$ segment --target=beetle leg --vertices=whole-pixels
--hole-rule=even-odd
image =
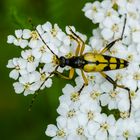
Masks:
[[[81,51],[80,52],[80,57],[82,55],[85,49],[85,43],[82,43]]]
[[[71,80],[73,78],[74,74],[74,69],[72,67],[69,72],[69,76],[66,76],[59,72],[58,71],[54,71],[53,73],[59,76],[64,79]]]
[[[75,56],[78,56],[80,51],[81,45],[80,41],[72,34],[70,34],[72,35],[68,34],[70,37],[71,38],[76,41],[78,45],[76,49]]]
[[[101,75],[107,80],[111,83],[113,84],[113,88],[114,90],[118,87],[124,89],[128,91],[129,99],[130,106],[129,109],[129,117],[131,113],[132,102],[130,90],[129,88],[124,86],[125,85],[118,85],[116,80],[115,82],[113,79],[103,72],[100,72]]]
[[[117,39],[108,44],[105,48],[103,48],[99,54],[102,54],[111,49],[111,48],[117,41],[122,40],[122,38],[118,38],[120,39]]]
[[[124,23],[122,32],[121,37],[115,40],[110,43],[104,48],[102,49],[104,50],[101,50],[100,54],[102,54],[111,49],[112,46],[118,41],[122,40],[124,35],[125,28],[126,24],[127,16],[125,15]]]
[[[79,52],[78,53],[80,52],[80,57],[83,53],[85,48],[85,42],[74,32],[73,31],[71,28],[72,27],[68,27],[70,28],[70,31],[75,38],[77,38],[78,42],[82,43],[81,44],[81,48],[79,48]],[[80,49],[81,49],[81,50],[80,51]]]
[[[123,85],[119,85],[115,82],[118,82],[113,80],[113,79],[103,72],[100,72],[101,75],[107,80],[111,83],[113,84],[113,88],[115,91],[116,87],[117,87],[125,89],[125,86]]]
[[[81,73],[86,86],[88,85],[88,81],[82,69],[81,72]]]
[[[83,84],[78,92],[79,94],[79,96],[86,85],[84,84]]]

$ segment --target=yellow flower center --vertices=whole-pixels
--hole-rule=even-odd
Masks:
[[[22,38],[17,38],[17,41],[22,41]]]
[[[117,54],[118,52],[119,51],[115,48],[114,48],[110,50],[111,54]]]
[[[70,99],[71,97],[71,101],[75,102],[79,100],[79,93],[75,92],[73,94],[72,92]]]
[[[128,54],[127,61],[132,61],[133,59],[133,55],[131,53],[129,56]]]
[[[107,17],[110,17],[112,14],[109,10],[106,14]]]
[[[126,138],[129,138],[130,134],[128,130],[127,130],[123,132],[123,136]]]
[[[133,78],[135,80],[140,80],[140,73],[139,72],[135,72],[137,73],[134,73]]]
[[[89,76],[88,74],[87,78],[88,80],[92,80],[91,81],[95,79],[96,78],[92,75]]]
[[[135,99],[134,98],[136,97],[136,92],[135,91],[131,91],[130,94],[131,98]]]
[[[129,12],[128,14],[131,18],[136,19],[137,19],[137,17],[136,13],[132,12]]]
[[[43,45],[40,49],[41,54],[42,53],[45,53],[46,51],[46,47],[44,46]]]
[[[15,68],[16,70],[20,70],[20,68],[18,64]]]
[[[36,31],[32,31],[31,34],[31,38],[34,40],[38,39],[38,33]]]
[[[78,127],[80,128],[77,128],[77,134],[81,136],[84,135],[84,129],[82,127]]]
[[[112,31],[114,32],[118,32],[119,30],[119,28],[117,24],[114,24],[112,27]]]
[[[118,73],[117,72],[116,79],[117,81],[121,81],[123,77],[122,74]]]
[[[111,91],[110,94],[109,94],[111,98],[116,98],[116,97],[118,93],[117,91]]]
[[[120,117],[123,119],[125,119],[129,117],[129,112],[120,112]]]
[[[52,62],[54,65],[54,66],[59,64],[59,62],[56,56],[54,55],[53,54]]]
[[[100,126],[102,130],[103,131],[107,131],[109,128],[109,124],[108,126],[107,122],[104,123],[100,125],[102,126]]]
[[[46,75],[47,74],[43,73],[41,75],[41,79],[40,77],[41,81],[45,81],[46,79]]]
[[[52,37],[56,37],[58,31],[54,28],[51,30],[51,34],[54,36]]]
[[[96,5],[95,7],[94,5],[92,9],[94,12],[98,12]]]
[[[93,120],[94,116],[94,113],[91,111],[89,111],[87,115],[88,115],[88,120],[90,120],[88,121]]]
[[[30,55],[27,59],[27,61],[31,63],[32,62],[34,62],[34,56]]]
[[[26,83],[25,85],[24,83],[24,89],[27,90],[30,88],[30,83]]]
[[[59,129],[56,133],[57,136],[62,138],[66,136],[66,134],[64,130],[62,128],[60,131]]]
[[[67,117],[70,118],[74,117],[76,115],[76,111],[73,109],[74,110],[70,110],[67,114]]]
[[[94,91],[94,92],[90,94],[90,97],[94,100],[96,100],[100,95],[101,94],[97,91]]]
[[[117,4],[117,1],[119,0],[112,0],[111,4],[112,2],[112,5]]]

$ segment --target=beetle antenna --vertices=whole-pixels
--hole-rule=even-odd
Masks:
[[[29,106],[28,111],[31,111],[31,109],[33,105],[35,100],[39,93],[37,92],[36,92],[33,97]]]
[[[32,19],[30,18],[28,18],[28,22],[29,22],[33,30],[35,30],[35,26],[32,22]]]
[[[125,16],[123,28],[121,36],[121,39],[123,39],[125,29],[126,25],[127,18],[127,14],[125,14]]]
[[[71,26],[67,26],[69,27],[69,30],[76,38],[81,39],[72,29]]]
[[[38,33],[39,37],[41,40],[45,45],[51,52],[51,53],[55,55],[58,60],[59,58],[58,57],[50,48],[46,43],[36,28],[36,32]]]
[[[45,45],[51,52],[51,53],[55,55],[58,60],[58,57],[50,48],[46,43],[36,28],[32,22],[32,19],[30,17],[28,20],[31,26],[32,26],[32,30],[33,29],[38,33],[39,37],[39,38]]]
[[[31,109],[35,101],[35,100],[39,94],[39,90],[37,90],[37,91],[34,95],[29,106],[28,111],[31,111]],[[48,77],[49,78],[55,73],[53,72],[51,72],[47,78],[46,76],[46,78],[42,84],[41,84],[39,89],[43,86],[46,81],[47,79],[48,81]],[[57,70],[59,66],[58,65],[55,69],[55,71]]]

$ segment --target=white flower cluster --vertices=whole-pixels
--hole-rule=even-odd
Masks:
[[[83,9],[85,16],[92,20],[93,24],[99,24],[99,27],[93,30],[93,35],[89,41],[89,45],[86,45],[84,53],[89,52],[99,53],[105,46],[114,40],[120,38],[122,34],[125,18],[127,17],[123,39],[116,42],[114,46],[108,51],[104,53],[107,55],[122,58],[130,62],[127,68],[120,70],[105,72],[119,84],[129,88],[130,92],[124,89],[117,88],[113,91],[113,85],[106,80],[98,73],[85,73],[88,80],[88,86],[84,86],[84,81],[80,71],[76,70],[78,76],[75,78],[76,86],[74,87],[68,83],[63,89],[63,94],[60,98],[60,105],[57,110],[59,116],[57,119],[57,126],[53,125],[48,125],[46,132],[46,135],[50,136],[54,140],[122,140],[137,140],[140,135],[140,62],[140,5],[140,0],[103,0],[102,2],[96,1],[93,3],[87,3]],[[39,26],[33,31],[27,29],[15,31],[15,36],[11,35],[8,36],[8,43],[13,44],[22,48],[21,57],[9,60],[7,67],[13,69],[10,73],[10,77],[18,81],[13,84],[16,93],[24,93],[24,95],[33,94],[39,90],[48,87],[48,88],[52,86],[52,78],[57,67],[58,66],[57,57],[64,56],[67,58],[74,56],[78,43],[71,38],[69,27],[66,27],[66,34],[55,23],[54,27],[48,22]],[[85,41],[86,41],[86,36],[76,32],[74,27],[71,27],[73,31]],[[64,70],[69,70],[69,67],[65,67],[58,69],[62,74]]]
[[[126,93],[123,92],[125,91],[119,91],[119,89],[115,91],[110,91],[110,93],[103,93],[102,94],[103,90],[100,90],[100,88],[98,84],[94,85],[90,84],[82,89],[84,90],[79,89],[79,87],[73,87],[72,85],[68,84],[63,88],[63,94],[60,98],[60,104],[57,110],[58,114],[60,115],[57,119],[57,126],[53,125],[48,125],[46,132],[46,135],[53,137],[53,140],[108,140],[136,140],[140,135],[140,110],[134,111],[132,116],[128,118],[128,113],[124,111],[125,107],[127,108],[125,105],[123,109],[123,105],[126,99],[127,101]],[[120,107],[120,111],[122,108],[122,112],[120,112],[120,116],[118,117],[117,117],[110,113],[108,116],[103,111],[105,110],[101,107],[105,105],[108,104],[110,110],[114,108],[117,108],[117,103]],[[109,89],[111,88],[109,87],[105,87]]]
[[[48,45],[52,51],[59,57],[62,56],[71,57],[75,52],[76,46],[77,44],[72,40],[71,40],[70,36],[66,34],[59,28],[57,24],[54,25],[54,28],[50,22],[46,22],[46,23],[42,25],[38,25],[36,29],[32,31],[28,29],[21,30],[16,30],[15,32],[15,36],[11,35],[8,36],[8,40],[7,41],[8,43],[13,44],[22,48],[21,57],[9,60],[7,67],[13,69],[10,73],[10,78],[12,78],[15,80],[19,80],[13,84],[15,91],[17,94],[24,93],[25,96],[30,94],[34,94],[37,91],[46,87],[48,88],[52,86],[52,81],[51,77],[54,76],[53,72],[57,66],[57,60],[54,54],[49,50]],[[79,33],[76,34],[79,34],[85,41],[86,37]],[[64,69],[60,68],[58,70],[62,72],[63,72]],[[65,31],[69,32],[69,30],[67,26]],[[75,31],[74,27],[71,28]],[[64,68],[67,69],[69,68]]]
[[[57,110],[58,114],[60,115],[57,119],[57,125],[48,125],[46,132],[46,135],[50,136],[54,140],[75,140],[102,140],[137,140],[140,136],[140,83],[140,26],[140,0],[103,0],[102,2],[96,1],[92,3],[87,3],[83,9],[85,16],[92,20],[93,24],[99,24],[98,28],[93,30],[93,35],[90,39],[89,44],[91,47],[93,52],[98,53],[108,44],[114,40],[120,38],[122,33],[125,18],[125,14],[127,17],[127,21],[125,26],[125,30],[123,40],[118,41],[106,54],[114,56],[119,58],[123,58],[129,62],[129,66],[125,69],[113,71],[105,72],[120,84],[124,85],[130,89],[130,96],[127,91],[123,89],[117,88],[113,91],[113,86],[107,81],[101,77],[98,73],[91,73],[89,74],[85,73],[88,79],[89,85],[80,90],[84,82],[82,78],[81,73],[77,70],[78,77],[75,79],[76,87],[72,87],[71,85],[66,85],[63,90],[63,94],[60,98],[60,105]],[[130,106],[131,108],[131,112],[129,112]]]

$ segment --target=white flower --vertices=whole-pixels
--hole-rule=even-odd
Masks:
[[[43,63],[51,63],[53,60],[53,55],[48,49],[46,45],[45,45],[41,42],[37,44],[39,45],[38,46],[32,50],[32,52],[33,56],[37,59],[40,59],[40,62]]]
[[[102,84],[101,88],[103,92],[104,91],[106,93],[102,94],[100,98],[102,106],[104,106],[108,105],[108,109],[110,110],[119,108],[118,107],[118,101],[120,100],[119,96],[119,92],[120,93],[123,91],[117,88],[118,89],[114,90],[112,89],[112,85],[109,83],[104,82],[106,83]]]
[[[23,34],[23,31],[21,30],[16,30],[15,33],[15,38],[13,35],[9,35],[7,41],[7,43],[13,44],[12,43],[17,46],[21,46],[19,47],[24,48],[28,45],[28,41],[27,40],[22,38]]]
[[[96,52],[94,53],[101,51],[101,50],[104,46],[104,40],[103,40],[101,35],[100,34],[100,30],[93,30],[93,37],[90,38],[90,42],[89,43],[91,46],[93,50],[93,52]],[[98,34],[97,33],[99,33],[99,37]]]
[[[88,135],[87,132],[86,128],[85,125],[86,127],[86,122],[85,121],[81,115],[80,113],[78,116],[77,122],[74,121],[74,122],[68,125],[69,129],[69,134],[67,138],[69,140],[77,139],[76,140],[86,139],[86,135]]]
[[[23,75],[21,75],[23,76],[19,78],[19,82],[15,82],[13,85],[16,93],[20,94],[20,93],[24,92],[24,95],[27,96],[29,94],[34,94],[35,92],[36,91],[37,91],[40,86],[41,85],[37,85],[35,82],[39,80],[39,76],[37,72],[32,72],[34,73]]]
[[[140,43],[139,37],[140,35],[140,31],[137,31],[133,33],[132,38],[135,43]]]
[[[47,44],[50,47],[53,52],[59,56],[64,56],[68,54],[69,54],[70,48],[69,49],[70,43],[71,41],[69,36],[68,36],[61,30],[57,24],[54,25],[54,28],[53,26],[50,22],[46,22],[46,23],[41,26],[42,25],[37,26],[37,31],[38,31],[40,35],[39,39],[44,41],[42,42],[46,44],[43,45]]]
[[[93,73],[95,72],[91,73],[93,72],[89,73],[84,72],[85,75],[88,81],[88,85],[92,85],[93,87],[95,84],[95,83],[100,84],[104,81],[104,77],[103,79],[99,73]],[[76,73],[79,75],[75,78],[76,85],[80,87],[85,83],[84,79],[83,79],[81,71],[78,69],[76,69]]]
[[[139,110],[140,106],[140,101],[139,103],[140,97],[140,90],[136,91],[135,93],[135,91],[131,91],[132,105],[132,106],[134,109],[135,110]]]
[[[12,78],[16,80],[19,78],[19,75],[27,74],[26,67],[26,61],[24,59],[20,58],[16,58],[9,60],[7,66],[9,68],[14,68],[10,73],[9,75],[11,79]]]
[[[97,23],[97,28],[93,30],[88,44],[86,44],[87,37],[76,30],[74,26],[66,26],[65,32],[56,24],[52,25],[49,21],[42,25],[38,25],[34,31],[27,29],[20,29],[15,31],[15,35],[8,35],[7,43],[13,44],[24,49],[21,54],[21,57],[9,60],[7,67],[12,69],[9,76],[17,81],[13,85],[16,93],[23,93],[25,96],[39,91],[45,88],[50,88],[52,85],[52,79],[55,69],[62,74],[64,70],[68,71],[71,70],[69,66],[63,68],[59,67],[59,58],[62,56],[68,59],[75,55],[78,45],[82,45],[84,42],[85,48],[82,57],[84,56],[84,53],[88,52],[96,54],[100,54],[103,48],[116,39],[120,38],[122,34],[125,20],[125,14],[127,18],[122,40],[116,42],[111,48],[111,49],[100,55],[108,55],[114,57],[125,59],[129,62],[129,66],[127,68],[106,72],[106,74],[112,78],[119,85],[126,87],[125,89],[121,89],[117,86],[115,90],[113,88],[112,80],[107,77],[103,78],[100,73],[88,73],[84,72],[85,76],[87,77],[88,85],[86,86],[80,69],[76,69],[77,77],[74,79],[77,86],[72,86],[71,84],[67,84],[62,90],[63,94],[59,99],[61,103],[57,109],[59,116],[57,119],[57,126],[53,125],[49,125],[46,131],[46,135],[50,136],[54,140],[111,140],[137,140],[140,135],[140,78],[140,38],[139,40],[140,32],[140,4],[139,0],[104,0],[100,2],[96,1],[91,3],[87,3],[83,9],[86,17],[90,19],[93,23]],[[130,87],[130,94],[126,89]],[[83,40],[82,42],[79,37]],[[112,81],[110,84],[109,80]]]
[[[39,77],[40,77],[38,81],[35,82],[36,85],[40,85],[40,89],[43,90],[45,87],[50,88],[52,85],[52,78],[51,80],[52,74],[47,73],[44,68],[42,69],[40,69],[38,73]]]
[[[59,114],[60,115],[67,118],[67,122],[68,120],[70,123],[70,120],[72,124],[74,122],[72,121],[77,121],[76,116],[77,118],[78,113],[78,111],[77,113],[78,108],[76,109],[75,107],[69,106],[69,105],[65,103],[61,103],[59,107],[58,106],[57,111]]]
[[[48,125],[48,126],[45,132],[47,136],[53,137],[53,140],[59,140],[57,139],[62,140],[66,140],[67,138],[67,132],[68,132],[66,124],[66,119],[61,117],[57,118],[57,127],[54,125]]]
[[[114,124],[115,126],[115,119],[113,115],[108,116],[108,117],[104,114],[102,114],[99,118],[98,116],[98,120],[95,122],[90,123],[88,124],[88,128],[87,128],[90,134],[90,135],[94,136],[96,140],[100,140],[102,137],[102,140],[106,140],[108,137],[109,136],[114,136],[116,135],[115,131],[116,132],[115,128]]]
[[[23,38],[27,40],[28,40],[29,43],[28,44],[29,47],[32,48],[37,48],[39,46],[41,46],[39,45],[43,42],[39,40],[39,35],[37,31],[36,30],[32,31],[27,29],[24,29],[23,32]]]
[[[134,120],[136,123],[138,127],[136,128],[138,129],[137,133],[140,137],[140,126],[139,128],[140,122],[140,110],[136,110],[138,111],[134,111],[133,114],[132,118],[130,119],[134,119]]]
[[[68,104],[70,106],[72,106],[76,108],[79,107],[80,103],[80,96],[81,92],[80,94],[79,89],[80,88],[76,87],[71,86],[73,85],[67,84],[62,90],[64,94],[65,95],[62,95],[59,99],[61,100],[59,101],[63,103],[64,102]]]
[[[46,43],[52,43],[55,47],[56,45],[56,49],[59,45],[60,47],[61,41],[62,40],[64,35],[65,35],[62,31],[58,26],[56,23],[53,28],[50,22],[46,22],[43,26],[42,24],[42,29],[44,30],[44,34],[41,35]]]
[[[23,37],[24,39],[28,39],[32,37],[32,32],[28,29],[24,29],[23,32]]]
[[[128,91],[124,90],[122,90],[120,94],[119,92],[118,108],[120,112],[128,112],[130,108],[130,104],[131,106],[130,102],[129,95]]]
[[[139,129],[137,125],[133,119],[127,119],[123,120],[121,119],[117,121],[116,125],[117,131],[116,136],[117,134],[117,140],[121,140],[119,139],[126,140],[124,139],[132,140],[137,139],[137,130]]]
[[[129,75],[123,79],[123,83],[130,88],[130,89],[135,91],[139,86],[140,88],[140,71],[139,64],[137,63],[133,63],[135,64],[131,64],[128,69],[129,71],[128,70],[129,74]]]
[[[85,16],[92,20],[94,22],[92,23],[97,23],[102,21],[104,17],[104,12],[102,8],[100,6],[100,2],[96,1],[93,3],[87,3],[83,9],[84,13],[85,11]]]
[[[83,91],[83,95],[82,93],[80,98],[81,104],[83,104],[87,103],[87,101],[90,103],[92,103],[96,105],[99,103],[100,97],[102,93],[102,91],[100,89],[99,85],[97,84],[94,85],[90,84],[84,88]]]
[[[7,43],[12,44],[16,38],[12,35],[9,35],[7,38]]]
[[[22,55],[23,59],[27,60],[27,70],[28,72],[32,72],[35,71],[35,70],[37,67],[39,63],[40,62],[36,59],[35,58],[33,54],[32,50],[26,50],[21,52],[21,57]]]
[[[103,22],[103,30],[101,32],[102,35],[105,40],[109,40],[113,38],[120,38],[121,36],[121,35],[123,28],[124,23],[124,19],[122,20],[117,16],[115,17],[107,17]]]
[[[89,122],[90,124],[90,122],[98,120],[98,118],[100,115],[101,111],[101,107],[99,106],[100,105],[92,102],[86,102],[88,103],[81,104],[80,109],[81,113],[82,111],[82,116],[84,120],[84,121],[88,123]]]
[[[139,55],[137,51],[137,49],[135,45],[136,44],[130,44],[127,49],[126,53],[124,53],[124,58],[132,64],[137,63],[139,63],[140,60]],[[129,63],[129,65],[130,65],[130,64]]]

